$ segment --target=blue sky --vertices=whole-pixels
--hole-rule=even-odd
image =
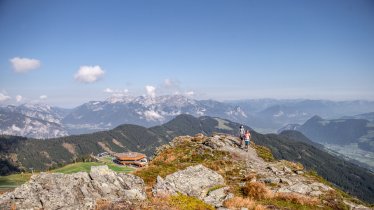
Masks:
[[[312,1],[262,0],[253,1],[205,0],[176,1],[110,0],[105,1],[89,0],[44,1],[38,0],[0,0],[0,104],[13,104],[39,101],[64,107],[72,107],[91,100],[103,100],[113,94],[141,95],[147,94],[186,94],[198,98],[224,100],[258,98],[302,98],[343,100],[352,99],[374,100],[374,0],[316,0]]]

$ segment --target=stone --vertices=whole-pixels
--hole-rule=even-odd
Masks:
[[[162,197],[170,195],[174,195],[177,193],[173,186],[172,186],[170,182],[166,182],[162,177],[158,176],[157,177],[156,184],[153,188],[152,191],[153,195],[158,197]]]
[[[283,170],[285,173],[292,173],[292,170],[289,168],[285,166],[284,165]]]
[[[288,189],[293,192],[299,193],[305,195],[312,191],[311,187],[310,186],[300,182],[301,183],[298,183],[289,187]]]
[[[263,178],[259,180],[265,183],[272,184],[276,184],[280,183],[281,179],[280,181],[280,178],[276,177],[270,177],[266,178]]]
[[[305,173],[302,171],[295,171],[295,173],[299,175],[303,175]]]
[[[268,169],[274,173],[274,175],[277,171],[278,173],[278,169],[272,166],[268,166],[267,169]]]
[[[284,183],[290,185],[294,184],[292,182],[292,181],[286,178],[280,178],[280,183]]]
[[[350,210],[371,210],[373,209],[362,205],[353,203],[349,201],[344,200],[343,202],[347,205],[349,206]]]
[[[293,192],[286,187],[282,187],[278,189],[277,192],[284,193],[289,193]]]
[[[322,183],[319,183],[315,182],[310,185],[313,190],[320,190],[324,192],[332,190],[332,188]]]
[[[43,173],[31,176],[30,181],[17,188],[12,192],[6,193],[0,196],[0,206],[9,206],[14,202],[18,209],[94,209],[98,199],[103,199],[111,201],[131,201],[135,202],[145,200],[146,197],[143,180],[133,175],[119,174],[110,170],[107,166],[91,167],[91,173],[81,172],[72,174],[50,173]]]
[[[318,197],[323,194],[322,192],[317,190],[318,191],[313,191],[309,193],[309,195],[314,197]]]
[[[206,139],[203,143],[203,145],[207,146],[213,149],[217,149],[221,148],[225,146],[225,143],[224,142],[220,140],[220,137],[216,135],[216,136],[209,138]]]
[[[211,205],[216,207],[220,207],[223,206],[223,202],[227,199],[227,192],[229,188],[228,187],[224,187],[219,189],[211,191],[203,200],[205,202]]]
[[[216,172],[211,170],[207,168],[202,165],[197,165],[195,166],[191,166],[184,170],[182,170],[166,176],[165,179],[158,179],[157,182],[152,191],[155,196],[162,194],[169,191],[172,192],[178,192],[190,196],[196,197],[200,199],[204,198],[210,188],[220,185],[224,185],[224,180],[222,176]]]

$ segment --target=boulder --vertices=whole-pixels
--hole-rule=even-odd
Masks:
[[[312,191],[311,187],[308,185],[301,182],[299,183],[298,183],[289,187],[289,190],[293,192],[299,193],[305,195]]]
[[[280,178],[280,182],[285,184],[292,185],[293,184],[292,181],[286,178]]]
[[[221,148],[225,146],[225,142],[224,142],[219,138],[221,137],[217,135],[210,138],[207,138],[203,143],[203,145],[207,146],[213,149],[217,149]]]
[[[266,177],[268,178],[263,178],[259,180],[259,181],[270,184],[277,184],[281,182],[281,179],[277,177]]]
[[[283,170],[285,173],[292,173],[292,170],[289,168],[285,166],[284,165]]]
[[[82,172],[72,174],[50,173],[42,173],[31,177],[30,181],[17,188],[12,192],[4,194],[0,197],[0,206],[10,207],[13,203],[19,209],[94,209],[96,205],[96,200],[103,199],[113,201],[120,201],[124,200],[134,202],[140,201],[146,199],[143,180],[136,176],[124,174],[118,174],[112,171],[106,166],[97,166],[92,168],[90,173]]]
[[[157,180],[157,182],[152,191],[154,196],[162,196],[166,194],[172,194],[178,192],[189,196],[193,196],[202,199],[205,197],[209,189],[216,186],[224,184],[224,180],[222,176],[214,171],[207,168],[202,165],[198,165],[194,166],[191,166],[184,170],[179,171],[172,174],[168,175],[163,180],[160,176]]]
[[[219,207],[223,206],[223,202],[227,199],[228,194],[227,192],[229,188],[230,187],[222,187],[224,188],[217,189],[210,192],[208,194],[203,200],[205,202],[211,205],[217,207]]]

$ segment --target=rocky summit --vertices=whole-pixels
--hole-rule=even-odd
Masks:
[[[372,209],[366,204],[342,192],[313,172],[306,171],[301,164],[283,160],[277,161],[273,159],[269,149],[252,143],[248,150],[242,149],[237,138],[229,135],[221,134],[216,134],[210,137],[199,134],[193,137],[189,136],[179,136],[168,144],[158,148],[152,160],[147,167],[136,170],[133,174],[126,174],[113,172],[106,166],[92,167],[90,173],[82,172],[68,175],[62,174],[41,173],[33,176],[29,182],[11,192],[5,194],[0,197],[0,208],[9,209],[131,209],[261,209]]]

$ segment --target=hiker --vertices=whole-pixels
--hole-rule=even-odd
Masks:
[[[240,127],[239,133],[240,141],[240,146],[242,149],[243,145],[244,138],[245,132],[245,130],[242,124]]]
[[[247,151],[248,151],[250,143],[251,135],[249,131],[250,130],[246,130],[245,135],[244,133],[245,146]]]

